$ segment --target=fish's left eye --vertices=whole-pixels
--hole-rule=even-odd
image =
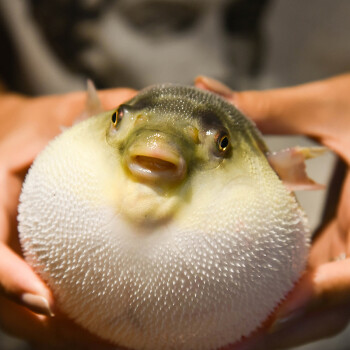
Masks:
[[[221,133],[217,135],[216,140],[217,147],[220,152],[224,152],[228,149],[229,145],[229,138],[227,134],[223,134]]]

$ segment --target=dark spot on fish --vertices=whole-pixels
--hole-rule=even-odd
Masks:
[[[138,96],[130,101],[129,102],[127,106],[129,110],[134,112],[137,111],[149,109],[155,105],[157,101],[157,98],[151,94],[145,94],[142,96]]]
[[[197,108],[193,113],[193,117],[199,120],[204,129],[211,130],[209,129],[220,130],[224,128],[224,126],[219,115],[212,110],[205,109],[201,108]]]

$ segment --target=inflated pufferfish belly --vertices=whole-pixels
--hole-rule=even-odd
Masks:
[[[306,264],[309,235],[304,214],[292,194],[281,182],[266,160],[266,147],[255,127],[231,105],[217,96],[191,87],[164,85],[149,88],[115,110],[91,118],[74,126],[54,139],[36,159],[24,183],[19,210],[19,225],[20,237],[26,259],[50,286],[61,309],[78,323],[92,332],[119,345],[138,350],[177,349],[215,349],[233,343],[250,334],[265,320],[298,279]]]

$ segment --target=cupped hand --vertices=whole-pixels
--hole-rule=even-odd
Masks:
[[[74,120],[83,113],[87,93],[80,92],[71,94],[33,98],[29,98],[13,94],[4,94],[0,95],[0,218],[0,327],[11,334],[26,339],[44,349],[96,349],[115,348],[93,336],[79,327],[62,315],[55,305],[54,298],[49,289],[45,284],[32,270],[22,257],[17,230],[17,209],[22,183],[29,167],[36,156],[50,140],[60,133],[62,127],[71,125]],[[127,89],[113,89],[99,92],[104,109],[111,109],[133,96],[135,91]]]
[[[349,174],[350,152],[350,73],[333,78],[293,87],[262,91],[233,92],[229,88],[214,80],[204,77],[197,77],[196,86],[212,91],[224,97],[255,122],[261,131],[268,134],[299,134],[309,136],[334,151],[347,164],[338,202],[328,206],[329,208],[333,205],[337,207],[330,210],[332,215],[318,233],[311,247],[307,270],[294,289],[277,309],[272,317],[273,321],[230,349],[241,350],[284,349],[334,335],[346,327],[350,319],[350,178]]]

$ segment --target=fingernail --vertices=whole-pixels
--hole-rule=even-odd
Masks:
[[[55,315],[54,314],[47,299],[42,296],[37,295],[29,293],[25,293],[21,295],[21,300],[24,305],[31,310],[36,313],[51,317]]]
[[[218,81],[214,79],[204,76],[200,76],[195,79],[196,84],[200,84],[204,86],[205,88],[210,90],[222,96],[232,98],[234,94],[234,93],[230,88]]]

